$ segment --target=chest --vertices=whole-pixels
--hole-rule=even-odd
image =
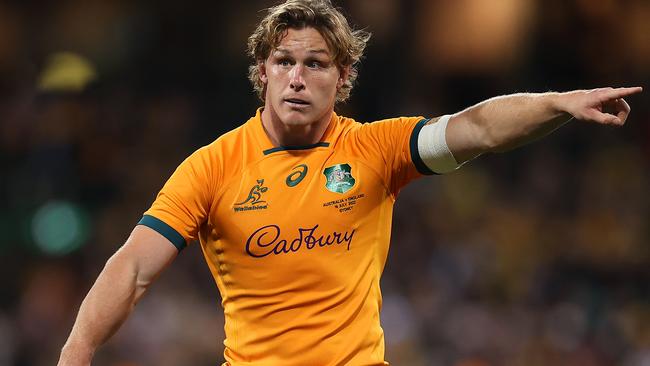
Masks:
[[[278,152],[246,166],[240,171],[230,177],[215,205],[212,215],[215,229],[219,236],[232,242],[245,243],[250,240],[268,242],[272,239],[290,241],[297,238],[302,241],[301,248],[326,242],[330,245],[344,244],[352,232],[357,230],[372,211],[386,199],[385,184],[374,168],[360,158],[337,153],[328,149],[306,153]]]

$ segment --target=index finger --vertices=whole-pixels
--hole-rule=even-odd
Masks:
[[[641,87],[622,87],[620,88],[616,88],[611,90],[607,92],[606,97],[607,95],[608,99],[613,99],[620,98],[638,93],[642,91],[644,89]]]

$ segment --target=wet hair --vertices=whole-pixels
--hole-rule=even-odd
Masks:
[[[289,29],[303,29],[309,27],[316,29],[324,39],[330,49],[334,64],[338,67],[340,72],[349,67],[349,73],[348,80],[337,90],[336,101],[341,102],[349,98],[351,90],[358,75],[357,65],[361,58],[367,42],[371,38],[371,33],[361,30],[353,30],[344,16],[338,9],[333,6],[330,0],[287,0],[286,2],[268,9],[266,14],[248,40],[248,53],[253,59],[255,63],[249,67],[249,78],[260,99],[264,100],[266,88],[260,77],[260,71],[259,64],[265,61],[286,35]]]

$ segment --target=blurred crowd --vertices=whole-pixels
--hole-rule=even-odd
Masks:
[[[109,256],[121,245],[174,168],[194,150],[247,120],[260,104],[247,79],[246,39],[271,1],[191,3],[172,1],[68,0],[52,2],[0,1],[0,282],[0,365],[53,365],[73,323],[79,305]],[[382,323],[386,336],[386,359],[395,365],[476,366],[522,365],[649,366],[650,360],[650,109],[647,92],[629,99],[633,111],[625,128],[614,129],[571,122],[542,141],[508,153],[481,157],[453,174],[420,179],[401,191],[396,207],[391,249],[382,281],[383,295]],[[514,92],[581,89],[603,86],[649,86],[650,77],[650,3],[646,0],[457,0],[336,0],[353,23],[373,33],[351,100],[337,111],[363,122],[400,115],[434,116],[454,112],[492,96]],[[151,289],[113,339],[97,353],[95,365],[216,365],[223,360],[223,319],[218,292],[197,245],[188,247]]]

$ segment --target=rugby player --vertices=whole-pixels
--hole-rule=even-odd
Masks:
[[[248,41],[253,63],[249,76],[264,105],[246,122],[193,153],[176,169],[122,247],[109,260],[83,302],[70,335],[60,355],[59,366],[89,365],[97,348],[119,328],[150,285],[189,243],[198,242],[219,289],[225,314],[225,365],[385,365],[383,332],[379,319],[381,304],[380,279],[388,253],[393,205],[401,187],[422,175],[443,174],[484,153],[505,151],[547,134],[572,119],[604,125],[624,125],[630,110],[623,97],[640,92],[641,88],[607,88],[556,93],[523,93],[492,98],[462,111],[436,118],[400,117],[364,124],[335,113],[335,104],[347,99],[357,74],[356,68],[370,34],[352,29],[343,15],[327,0],[290,0],[269,10]]]

